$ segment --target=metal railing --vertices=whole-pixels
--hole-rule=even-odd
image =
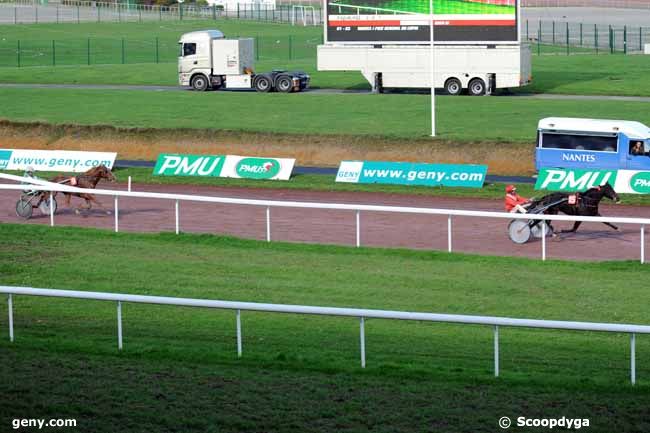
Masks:
[[[494,343],[494,377],[500,376],[499,354],[499,327],[507,327],[625,333],[630,334],[630,380],[633,386],[636,382],[636,334],[650,334],[650,326],[640,325],[566,321],[509,318],[503,317],[444,314],[367,309],[329,307],[260,303],[183,298],[96,292],[76,291],[22,287],[0,286],[0,293],[8,294],[8,314],[9,336],[11,342],[15,341],[13,307],[13,296],[18,295],[110,301],[117,303],[117,328],[118,350],[123,350],[122,303],[132,303],[209,308],[236,311],[237,356],[241,357],[243,353],[241,315],[241,311],[248,311],[299,314],[358,318],[360,322],[360,363],[362,368],[366,368],[365,319],[387,319],[492,326]]]
[[[525,214],[499,212],[393,206],[349,204],[284,201],[233,198],[163,193],[94,189],[91,194],[111,196],[114,198],[114,231],[119,233],[119,197],[161,199],[175,202],[175,233],[180,234],[180,202],[184,201],[246,205],[266,208],[266,241],[271,242],[271,208],[295,208],[341,210],[354,212],[356,228],[356,247],[361,247],[361,212],[380,212],[447,216],[447,224],[448,252],[452,252],[453,237],[452,222],[453,217],[465,217],[556,221],[631,224],[640,226],[640,263],[645,264],[645,225],[650,225],[650,218],[572,216],[564,215]],[[21,182],[21,185],[11,184],[0,184],[0,190],[35,190],[54,192],[88,193],[90,190],[30,178],[0,173],[0,178]],[[542,261],[547,260],[546,245],[546,224],[541,224],[542,229],[541,246]],[[54,227],[54,216],[53,195],[50,193],[50,225]]]

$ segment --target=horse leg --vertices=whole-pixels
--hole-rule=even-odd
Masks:
[[[582,221],[575,221],[573,228],[569,230],[562,230],[561,233],[575,233],[580,225],[581,225]]]
[[[617,231],[619,231],[619,227],[611,223],[607,222],[604,222],[602,223],[608,226]],[[600,213],[597,213],[596,216],[601,217]]]

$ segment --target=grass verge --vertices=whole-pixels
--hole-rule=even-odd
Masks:
[[[234,353],[234,318],[233,313],[169,307],[124,305],[125,351],[118,354],[115,348],[115,305],[97,302],[16,297],[15,302],[16,343],[1,341],[0,414],[5,426],[10,418],[77,417],[87,431],[177,431],[423,431],[495,431],[499,416],[592,418],[590,431],[643,431],[649,424],[645,412],[648,402],[647,383],[650,367],[639,361],[637,388],[628,386],[627,335],[501,329],[501,379],[492,378],[491,328],[370,320],[366,327],[368,367],[364,372],[358,366],[358,322],[354,320],[243,312],[244,358],[237,362]],[[105,231],[1,224],[0,284],[220,299],[573,320],[645,323],[648,268],[634,263],[581,263],[578,273],[574,263],[408,251],[253,242],[213,236],[116,234]],[[637,337],[637,360],[650,356],[650,340]],[[6,305],[0,306],[0,328],[6,329]]]

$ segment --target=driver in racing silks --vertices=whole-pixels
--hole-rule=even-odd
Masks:
[[[506,193],[504,203],[506,211],[512,213],[527,213],[528,208],[531,204],[531,200],[520,196],[516,191],[518,191],[514,185],[507,185],[506,188]]]
[[[31,166],[28,166],[25,171],[23,175],[24,178],[28,178],[38,180],[40,179],[34,174],[35,169]],[[29,193],[34,192],[31,190],[25,190],[24,193]],[[27,182],[23,182],[23,184],[27,185],[32,184]]]

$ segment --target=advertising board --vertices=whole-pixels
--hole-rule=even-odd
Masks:
[[[643,194],[650,194],[650,171],[626,170],[578,170],[556,169],[541,169],[534,189],[543,190],[567,192],[582,192],[588,189],[608,183],[613,186],[616,193]]]
[[[398,162],[352,161],[342,161],[337,174],[336,182],[356,183],[370,183],[412,185],[462,187],[482,188],[487,171],[487,166],[479,165],[433,164]]]
[[[107,168],[112,169],[116,158],[117,153],[102,152],[68,151],[52,150],[0,149],[0,170],[24,170],[31,166],[36,171],[84,172],[94,167],[104,164]]]
[[[281,158],[251,157],[232,155],[194,155],[160,154],[152,174],[166,176],[203,176],[256,179],[289,180],[295,163],[295,159]]]
[[[325,8],[327,12],[326,29],[326,42],[345,43],[408,43],[417,44],[430,43],[430,19],[429,0],[325,0]],[[433,0],[434,20],[434,43],[479,43],[518,42],[518,0]]]

